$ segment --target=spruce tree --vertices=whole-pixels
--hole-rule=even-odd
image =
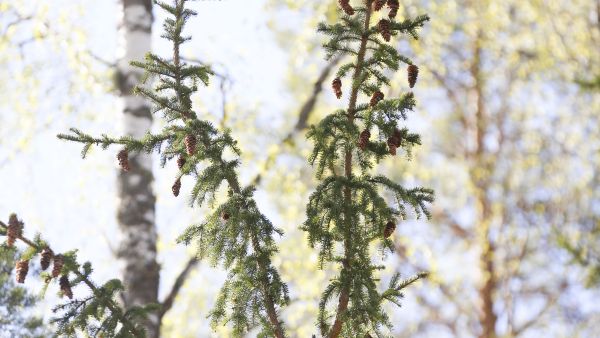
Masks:
[[[347,108],[335,111],[310,129],[308,136],[315,144],[309,162],[316,167],[316,176],[321,182],[310,198],[307,208],[307,218],[302,228],[308,233],[310,245],[319,248],[320,264],[335,263],[340,265],[340,272],[325,289],[322,295],[318,324],[321,334],[325,337],[358,337],[383,334],[380,328],[392,326],[383,307],[387,301],[399,305],[402,289],[426,274],[419,274],[403,281],[398,274],[394,275],[385,291],[379,293],[377,271],[385,267],[374,262],[371,253],[376,245],[383,254],[387,250],[394,251],[390,237],[399,219],[406,219],[411,208],[418,218],[423,214],[430,217],[426,204],[433,201],[433,190],[420,187],[407,189],[384,176],[374,174],[374,165],[385,158],[396,154],[400,150],[409,156],[413,146],[420,144],[420,137],[401,125],[415,105],[414,96],[410,91],[398,98],[385,99],[382,88],[391,85],[389,76],[399,70],[402,63],[407,64],[408,83],[411,88],[416,84],[418,67],[388,43],[394,37],[405,34],[417,39],[417,31],[429,18],[425,15],[402,21],[395,20],[398,8],[398,0],[361,0],[361,6],[353,8],[348,0],[338,0],[344,14],[337,24],[319,24],[319,31],[330,37],[324,47],[329,59],[341,54],[350,56],[351,61],[341,66],[332,84],[336,98],[341,99],[345,88],[349,91]],[[387,17],[374,24],[374,19],[387,3]],[[329,305],[337,298],[334,316]],[[349,84],[344,87],[342,79],[349,77]]]
[[[178,240],[184,244],[197,244],[199,257],[210,259],[213,264],[220,264],[230,272],[210,315],[213,325],[231,322],[235,337],[241,336],[257,325],[262,326],[261,337],[285,337],[284,325],[279,318],[279,310],[289,302],[288,291],[271,261],[272,256],[277,250],[273,236],[282,233],[259,210],[253,197],[254,187],[241,185],[237,172],[240,152],[229,130],[220,130],[208,121],[203,119],[193,110],[191,96],[197,91],[200,84],[208,85],[212,72],[208,66],[185,63],[180,56],[180,47],[192,38],[182,34],[186,22],[197,13],[185,7],[187,0],[175,0],[170,4],[160,1],[154,2],[172,16],[165,20],[163,37],[172,42],[172,58],[164,58],[152,53],[147,54],[145,62],[131,62],[146,71],[146,80],[155,81],[153,86],[142,84],[134,90],[154,104],[153,113],[162,113],[167,124],[159,134],[148,133],[141,140],[128,136],[115,138],[105,135],[94,137],[76,129],[71,129],[71,134],[60,134],[58,138],[85,144],[82,153],[83,158],[92,146],[99,145],[104,148],[114,145],[122,147],[116,156],[123,170],[130,170],[128,158],[130,153],[157,151],[161,156],[161,165],[175,161],[180,171],[173,181],[172,192],[177,197],[187,176],[195,181],[191,189],[190,205],[202,206],[206,203],[212,206],[211,213],[204,221],[188,227]],[[226,201],[220,201],[217,196],[223,185],[227,193]]]

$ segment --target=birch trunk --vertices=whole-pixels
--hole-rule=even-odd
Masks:
[[[119,198],[118,221],[122,238],[117,255],[123,269],[122,277],[126,290],[122,296],[126,307],[158,302],[159,268],[157,261],[157,232],[155,224],[155,196],[152,190],[153,177],[151,156],[144,154],[130,154],[131,171],[127,172],[119,171],[118,178],[118,194]],[[132,89],[139,81],[143,72],[128,65],[131,60],[142,60],[147,52],[151,50],[152,0],[121,0],[119,35],[120,39],[117,69],[119,91],[123,101],[123,109],[122,122],[125,133],[140,139],[152,126],[152,117],[149,102],[133,94]],[[147,337],[154,338],[159,337],[160,329],[158,315],[151,314],[146,323]]]

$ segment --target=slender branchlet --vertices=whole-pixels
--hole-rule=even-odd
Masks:
[[[74,337],[79,332],[85,332],[88,336],[131,337],[140,338],[145,336],[144,329],[141,323],[146,317],[149,312],[156,310],[156,304],[152,304],[142,307],[135,307],[125,310],[116,302],[116,296],[124,288],[118,279],[111,280],[102,285],[98,286],[91,280],[92,268],[91,263],[87,262],[83,264],[78,263],[76,251],[58,253],[52,250],[48,243],[41,239],[40,235],[36,235],[33,240],[26,237],[23,232],[24,223],[18,219],[15,214],[11,214],[7,225],[0,220],[0,236],[7,236],[7,245],[12,246],[18,241],[24,244],[28,248],[21,253],[15,269],[17,282],[22,283],[26,282],[29,266],[34,258],[39,255],[40,259],[40,266],[42,271],[52,267],[48,272],[41,272],[40,277],[45,283],[44,291],[56,280],[61,294],[70,300],[54,307],[53,312],[57,315],[51,321],[57,325],[56,336]],[[81,284],[85,285],[92,293],[82,298],[74,298],[72,289]],[[19,230],[15,233],[12,229],[16,223]]]
[[[339,0],[340,8],[344,13],[337,24],[319,24],[319,31],[331,37],[324,46],[329,58],[348,54],[350,62],[341,66],[332,84],[334,94],[338,99],[344,97],[344,78],[349,76],[347,108],[330,114],[310,129],[308,136],[315,144],[309,162],[316,167],[316,177],[322,181],[310,198],[307,208],[307,219],[301,228],[307,232],[311,247],[318,247],[321,265],[331,262],[340,264],[340,272],[325,289],[321,298],[318,325],[323,337],[364,337],[373,334],[380,336],[382,327],[392,327],[382,304],[388,301],[399,305],[402,289],[426,275],[421,273],[402,282],[396,274],[384,292],[378,291],[377,271],[385,267],[374,263],[371,252],[377,244],[382,252],[393,251],[392,234],[398,221],[408,217],[408,211],[413,210],[417,217],[430,215],[425,205],[433,201],[433,190],[420,187],[407,189],[383,176],[372,174],[374,165],[387,156],[395,156],[399,150],[409,156],[412,147],[420,144],[419,135],[411,133],[400,124],[415,105],[414,95],[409,91],[398,98],[385,98],[381,88],[391,85],[389,76],[400,69],[401,62],[407,65],[408,85],[412,88],[416,82],[418,68],[406,57],[399,54],[389,42],[394,37],[405,33],[417,39],[417,31],[429,18],[425,16],[399,21],[394,20],[398,9],[398,1],[384,1],[363,0],[360,7],[353,8],[347,0]],[[380,10],[389,10],[388,16],[374,23],[374,18]],[[337,296],[337,306],[329,306]],[[364,97],[366,102],[358,102]]]
[[[142,140],[129,137],[114,138],[104,135],[95,138],[74,128],[69,134],[60,134],[59,138],[84,144],[83,157],[94,144],[106,148],[112,145],[121,146],[117,159],[124,170],[136,170],[130,167],[127,158],[128,153],[157,151],[161,156],[162,166],[174,159],[180,171],[173,181],[172,191],[176,197],[185,186],[184,176],[190,176],[195,182],[191,189],[190,204],[200,206],[209,201],[213,212],[203,222],[188,227],[178,241],[187,244],[197,244],[199,258],[210,258],[213,264],[221,263],[230,273],[210,314],[214,325],[231,323],[235,337],[242,336],[258,324],[262,327],[261,337],[285,337],[284,325],[279,318],[279,310],[289,302],[288,291],[272,263],[272,256],[277,250],[273,236],[282,233],[259,210],[253,197],[254,188],[241,186],[237,173],[240,152],[228,130],[219,130],[209,122],[198,118],[198,114],[193,110],[191,96],[197,90],[200,83],[207,85],[212,72],[208,66],[187,64],[180,56],[180,46],[191,38],[182,35],[186,22],[197,13],[185,7],[187,0],[175,0],[170,4],[160,1],[154,2],[171,15],[164,22],[164,37],[173,43],[172,57],[167,59],[151,53],[147,54],[145,61],[131,64],[146,70],[145,80],[153,79],[153,85],[142,84],[136,88],[136,92],[154,103],[153,112],[162,112],[167,124],[159,134],[148,133]],[[216,196],[223,185],[227,192],[226,200],[215,206],[220,201]]]

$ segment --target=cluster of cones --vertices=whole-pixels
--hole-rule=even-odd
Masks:
[[[53,264],[50,278],[56,278],[60,276],[59,283],[61,292],[70,299],[72,299],[73,295],[68,277],[66,274],[61,275],[64,264],[64,256],[59,254],[55,255],[51,249],[45,246],[40,253],[40,265],[42,270],[45,271]],[[7,245],[10,247],[14,246],[16,239],[20,237],[23,227],[23,223],[18,220],[16,215],[12,214],[9,218],[7,233]],[[29,259],[22,259],[17,262],[15,266],[16,282],[21,284],[25,282],[29,269]]]
[[[414,88],[416,84],[418,78],[419,72],[418,66],[412,64],[407,67],[407,73],[408,83],[410,88]],[[339,100],[342,95],[342,82],[340,78],[336,77],[332,83],[332,88],[334,93]],[[384,99],[384,94],[380,91],[376,91],[372,96],[370,102],[370,106],[373,107],[380,101]]]

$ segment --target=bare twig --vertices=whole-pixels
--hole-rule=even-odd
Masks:
[[[161,303],[161,308],[159,314],[159,322],[163,318],[166,313],[171,309],[175,299],[192,270],[196,266],[199,261],[196,257],[191,257],[188,261],[184,269],[180,272],[172,286],[171,290],[165,299]]]

